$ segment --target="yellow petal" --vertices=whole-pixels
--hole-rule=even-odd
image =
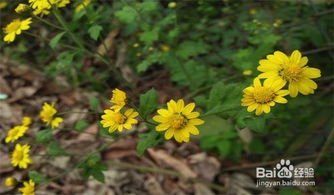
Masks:
[[[257,76],[253,81],[254,88],[255,87],[261,87],[262,86],[259,78]]]
[[[169,140],[170,139],[173,137],[174,133],[174,129],[168,129],[165,133],[164,135],[165,139]]]
[[[298,94],[298,89],[296,84],[294,83],[290,83],[289,86],[289,90],[291,98],[292,97],[296,97]]]
[[[181,99],[177,101],[177,108],[176,112],[182,112],[184,107],[184,101]]]
[[[256,113],[256,115],[260,115],[264,112],[263,111],[262,105],[259,105],[256,109],[255,115]]]
[[[189,119],[197,118],[200,114],[199,112],[192,112],[186,115],[185,116]]]
[[[167,130],[170,126],[170,124],[168,123],[163,123],[156,126],[156,131],[163,131]]]
[[[270,106],[268,104],[264,104],[263,106],[262,104],[263,112],[265,113],[269,113],[270,111]]]
[[[253,103],[253,104],[247,107],[247,111],[249,112],[253,112],[258,106],[258,104],[257,103]]]
[[[190,133],[194,135],[199,135],[199,131],[198,128],[194,127],[196,126],[189,125],[187,128]]]
[[[200,125],[204,123],[204,121],[200,119],[196,118],[197,119],[191,119],[187,122],[191,125]]]
[[[169,117],[171,115],[171,111],[170,113],[167,109],[161,109],[157,110],[158,114],[162,115],[160,116]]]
[[[191,113],[195,107],[195,103],[190,103],[186,105],[183,110],[182,113],[186,115],[187,114]]]
[[[319,69],[315,68],[304,67],[302,70],[303,70],[304,77],[305,76],[309,78],[317,78],[321,77],[321,71]]]
[[[167,104],[168,110],[171,112],[177,112],[177,105],[175,101],[174,100],[170,100]]]
[[[274,99],[275,102],[285,104],[283,103],[287,103],[287,99],[284,98],[280,96],[276,96]]]
[[[301,67],[305,66],[307,64],[308,60],[308,58],[306,57],[302,57],[299,62],[298,65]]]
[[[162,123],[169,121],[167,120],[169,119],[160,115],[155,115],[153,118],[154,121]]]
[[[290,61],[295,64],[299,64],[299,62],[301,58],[302,55],[301,54],[298,50],[294,50],[291,55],[290,57]]]

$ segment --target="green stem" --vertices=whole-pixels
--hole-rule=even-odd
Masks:
[[[61,30],[66,30],[64,28],[50,22],[36,15],[33,15],[33,17],[42,22],[48,25],[58,29]]]

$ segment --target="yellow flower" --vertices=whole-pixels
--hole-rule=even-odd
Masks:
[[[12,154],[12,165],[15,166],[13,167],[18,166],[19,168],[26,169],[28,165],[32,163],[32,159],[31,161],[29,154],[30,150],[30,146],[26,144],[24,145],[17,144],[16,143],[15,148]]]
[[[252,73],[252,70],[244,70],[243,73],[243,75],[248,76],[252,75],[253,71]]]
[[[21,13],[25,12],[25,11],[29,10],[29,6],[27,4],[23,4],[21,3],[15,8],[15,12],[20,14]]]
[[[40,117],[43,122],[47,124],[45,125],[51,125],[51,128],[54,128],[59,126],[63,121],[64,120],[60,117],[55,117],[55,116],[57,112],[58,111],[54,108],[54,104],[51,105],[47,103],[44,103],[42,110],[40,113]]]
[[[170,48],[168,45],[161,45],[160,48],[162,51],[167,52],[171,49]]]
[[[30,117],[26,116],[24,118],[23,116],[22,123],[23,126],[28,126],[32,123],[32,119]]]
[[[280,90],[284,87],[284,83],[280,80],[275,81],[271,83],[271,80],[265,80],[263,86],[262,85],[259,78],[255,78],[253,82],[253,86],[248,87],[243,90],[244,94],[242,100],[242,106],[246,106],[248,112],[252,112],[256,110],[255,114],[260,116],[263,112],[265,113],[269,113],[270,111],[270,107],[275,105],[275,101],[277,103],[287,103],[287,100],[282,96],[285,96],[289,94],[289,90]]]
[[[28,128],[27,126],[15,126],[15,127],[9,130],[5,140],[6,143],[13,142],[15,141],[24,135]]]
[[[22,194],[23,195],[35,195],[35,182],[31,180],[27,181],[23,183],[25,185],[21,188],[19,188],[19,190]]]
[[[284,82],[284,84],[288,83],[289,85],[288,87],[291,97],[296,97],[299,92],[304,95],[313,94],[315,89],[317,88],[317,84],[311,79],[320,77],[321,73],[319,69],[306,66],[308,59],[307,57],[302,57],[301,53],[295,49],[289,57],[280,51],[276,51],[273,55],[267,55],[267,59],[260,60],[257,69],[262,72],[259,76],[261,78],[266,78],[271,80],[271,82],[278,80]]]
[[[10,187],[12,187],[16,185],[16,183],[17,183],[15,178],[11,177],[7,177],[5,181],[5,186]]]
[[[195,103],[190,103],[185,106],[184,101],[181,99],[176,102],[174,100],[170,100],[167,104],[167,109],[160,109],[157,111],[159,115],[154,115],[153,120],[162,124],[156,125],[156,131],[165,131],[165,138],[168,140],[174,137],[177,142],[189,142],[190,134],[194,135],[198,135],[199,131],[196,126],[204,123],[204,121],[198,118],[200,114],[199,112],[193,112],[195,107]]]
[[[133,46],[135,48],[137,48],[141,45],[138,43],[134,43]]]
[[[111,108],[112,110],[113,108],[116,112],[120,110],[125,106],[127,97],[126,98],[126,93],[123,91],[116,88],[112,92],[112,97],[110,101],[110,102],[114,104]]]
[[[253,8],[249,10],[249,14],[251,15],[255,15],[257,12],[258,11],[254,8]]]
[[[28,30],[30,27],[32,17],[21,21],[20,19],[15,19],[10,23],[3,29],[6,35],[3,40],[8,43],[13,42],[15,39],[16,35],[20,35],[23,30]]]
[[[0,2],[0,9],[2,9],[6,7],[7,7],[8,3],[6,2]]]
[[[102,123],[103,127],[109,127],[109,132],[111,133],[117,130],[121,132],[123,129],[127,129],[129,130],[131,129],[133,124],[137,124],[138,122],[139,121],[135,119],[139,114],[132,109],[127,109],[124,114],[119,111],[115,111],[108,109],[107,109],[103,111],[105,114],[100,117],[104,120],[101,120],[101,125]]]
[[[75,11],[78,12],[89,5],[91,2],[91,0],[83,0],[79,5],[75,7]]]
[[[177,4],[175,3],[177,2],[170,2],[169,4],[168,2],[168,7],[171,8],[175,8]]]
[[[52,5],[54,5],[58,7],[64,7],[71,2],[69,1],[71,0],[29,0],[30,6],[31,7],[34,9],[33,14],[37,15],[41,14],[42,15],[46,14],[45,15],[49,14],[50,11],[49,10],[51,9]]]
[[[284,21],[280,19],[276,19],[274,23],[273,24],[274,27],[279,27],[283,22]]]

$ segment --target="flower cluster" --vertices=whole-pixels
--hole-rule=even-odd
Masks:
[[[174,137],[177,142],[189,142],[190,134],[194,135],[198,135],[199,131],[196,126],[204,123],[204,121],[198,118],[200,114],[199,112],[194,112],[195,103],[191,103],[186,105],[182,99],[176,101],[170,100],[167,104],[167,109],[158,109],[158,115],[154,116],[153,119],[155,122],[159,123],[155,129],[160,132],[165,131],[164,137],[168,140]],[[116,130],[121,131],[124,129],[131,129],[133,125],[138,123],[138,120],[135,118],[140,114],[132,108],[127,109],[123,114],[122,110],[127,103],[127,96],[125,92],[118,89],[114,89],[113,92],[112,97],[110,101],[113,105],[108,109],[104,110],[104,114],[102,117],[101,123],[104,127],[108,127],[110,134]]]
[[[126,93],[123,91],[116,88],[112,92],[112,97],[110,101],[113,105],[108,109],[105,109],[104,112],[105,113],[102,117],[101,123],[103,127],[107,127],[109,128],[109,132],[111,133],[117,130],[121,132],[125,129],[129,130],[132,129],[132,125],[139,123],[137,122],[139,121],[135,118],[140,114],[137,112],[133,110],[135,109],[129,108],[125,110],[123,109],[126,104],[127,100]]]
[[[301,53],[297,50],[294,50],[290,56],[278,51],[271,55],[267,55],[266,59],[260,60],[257,69],[262,73],[255,78],[252,86],[248,87],[243,90],[244,94],[242,100],[242,106],[246,106],[248,112],[253,112],[255,109],[255,114],[259,115],[270,112],[270,107],[275,105],[275,103],[287,103],[287,100],[283,97],[289,94],[292,97],[296,97],[300,93],[304,95],[313,94],[315,89],[317,88],[317,84],[312,79],[321,77],[321,74],[319,69],[306,66],[308,59],[307,57],[302,57]],[[265,79],[265,80],[262,86],[260,79]],[[285,85],[289,86],[287,90],[283,90]]]
[[[50,8],[51,10],[52,6],[59,7],[64,7],[71,2],[69,1],[71,0],[28,0],[29,5],[27,4],[19,3],[15,10],[16,13],[21,14],[27,11],[32,10],[33,15],[45,15],[50,13]],[[24,31],[28,30],[30,27],[31,22],[32,24],[32,19],[30,16],[29,18],[23,19],[18,19],[18,18],[13,20],[3,28],[3,30],[6,35],[5,35],[3,40],[8,43],[10,43],[14,41],[17,35],[19,35]]]
[[[41,119],[47,126],[51,126],[51,128],[53,128],[57,127],[63,122],[63,118],[59,117],[56,117],[57,111],[54,106],[54,104],[52,104],[44,103],[43,107],[39,115]]]

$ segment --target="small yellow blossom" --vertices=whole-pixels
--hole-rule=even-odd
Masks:
[[[29,6],[27,4],[23,4],[21,3],[15,8],[15,12],[20,14],[21,13],[25,12],[29,10]]]
[[[304,95],[313,94],[315,89],[317,88],[317,84],[311,79],[318,78],[322,75],[319,69],[306,66],[308,59],[307,57],[302,57],[301,53],[297,49],[288,57],[283,53],[279,51],[273,52],[275,53],[271,55],[267,55],[267,59],[260,60],[257,69],[262,72],[259,76],[261,78],[265,78],[271,80],[271,82],[278,80],[283,82],[284,84],[288,83],[288,87],[291,97],[296,97],[300,93]]]
[[[277,103],[287,103],[287,100],[282,96],[285,96],[289,94],[289,90],[281,90],[284,86],[284,82],[283,82],[279,80],[272,82],[270,81],[272,80],[265,80],[263,86],[262,85],[259,78],[257,78],[259,77],[255,78],[253,82],[253,86],[248,87],[243,90],[244,94],[244,95],[241,101],[242,101],[242,106],[246,106],[248,112],[252,112],[256,110],[255,114],[260,116],[263,112],[265,113],[269,113],[270,111],[270,107],[275,105],[275,101]]]
[[[123,91],[116,88],[112,92],[112,97],[110,101],[113,105],[111,108],[112,109],[116,111],[116,112],[120,110],[125,106],[127,99],[126,93]]]
[[[193,112],[195,107],[195,103],[190,103],[184,106],[184,101],[181,99],[177,101],[171,100],[167,103],[167,109],[158,109],[158,115],[153,116],[153,120],[161,124],[156,127],[156,131],[165,131],[165,139],[170,140],[173,136],[177,142],[189,142],[190,134],[194,135],[198,135],[199,131],[196,126],[204,123],[204,121],[198,118],[200,114],[199,112]]]
[[[17,182],[15,178],[11,177],[7,177],[5,181],[5,186],[10,187],[11,187],[15,186]]]
[[[50,11],[49,10],[51,9],[52,5],[59,7],[64,7],[71,2],[69,1],[71,0],[29,0],[30,6],[31,7],[34,9],[33,14],[36,15],[45,15],[49,14]]]
[[[29,154],[30,150],[30,146],[27,144],[23,145],[17,144],[16,143],[15,148],[12,154],[12,164],[14,167],[16,166],[20,167],[18,168],[26,169],[28,165],[32,163],[32,159],[31,161]]]
[[[135,48],[137,48],[141,45],[138,43],[134,43],[133,46]]]
[[[9,130],[5,140],[6,143],[13,142],[15,141],[24,135],[28,128],[27,126],[15,126],[15,127]]]
[[[283,22],[283,20],[279,19],[275,20],[275,22],[273,24],[274,27],[279,27]]]
[[[58,127],[63,121],[64,120],[60,117],[55,117],[55,116],[57,112],[58,111],[54,108],[54,104],[51,105],[47,103],[44,103],[42,110],[40,113],[40,117],[43,122],[47,124],[45,125],[50,125],[52,129],[53,128]]]
[[[2,9],[6,7],[7,7],[8,3],[6,2],[2,2],[1,0],[0,5],[0,9]]]
[[[75,7],[75,12],[78,12],[89,5],[91,2],[91,0],[83,0],[79,5]]]
[[[243,73],[243,75],[248,76],[252,75],[253,71],[252,73],[252,70],[244,70]]]
[[[30,126],[31,122],[32,124],[32,119],[30,117],[26,116],[24,117],[23,117],[22,121],[22,125],[25,126]]]
[[[132,109],[127,109],[124,113],[124,114],[119,111],[115,111],[108,109],[107,109],[103,111],[105,114],[100,118],[102,118],[101,123],[103,126],[104,127],[109,127],[109,132],[111,133],[117,130],[121,132],[123,129],[127,129],[129,130],[131,129],[133,124],[137,124],[139,120],[135,119],[139,114]]]
[[[35,195],[35,182],[31,180],[27,181],[23,183],[24,186],[20,188],[19,187],[19,191],[23,194],[21,195]]]
[[[162,51],[167,52],[171,49],[170,48],[168,45],[161,45],[160,48]]]
[[[253,8],[249,10],[249,14],[251,15],[255,15],[257,12],[258,11],[254,8]]]
[[[33,18],[28,18],[24,20],[16,19],[15,19],[10,23],[3,29],[6,35],[3,40],[8,43],[13,42],[15,39],[16,35],[22,34],[21,33],[22,31],[27,30],[30,28],[31,20]]]
[[[176,2],[171,2],[169,3],[168,4],[168,8],[174,8],[178,5],[177,4]]]

